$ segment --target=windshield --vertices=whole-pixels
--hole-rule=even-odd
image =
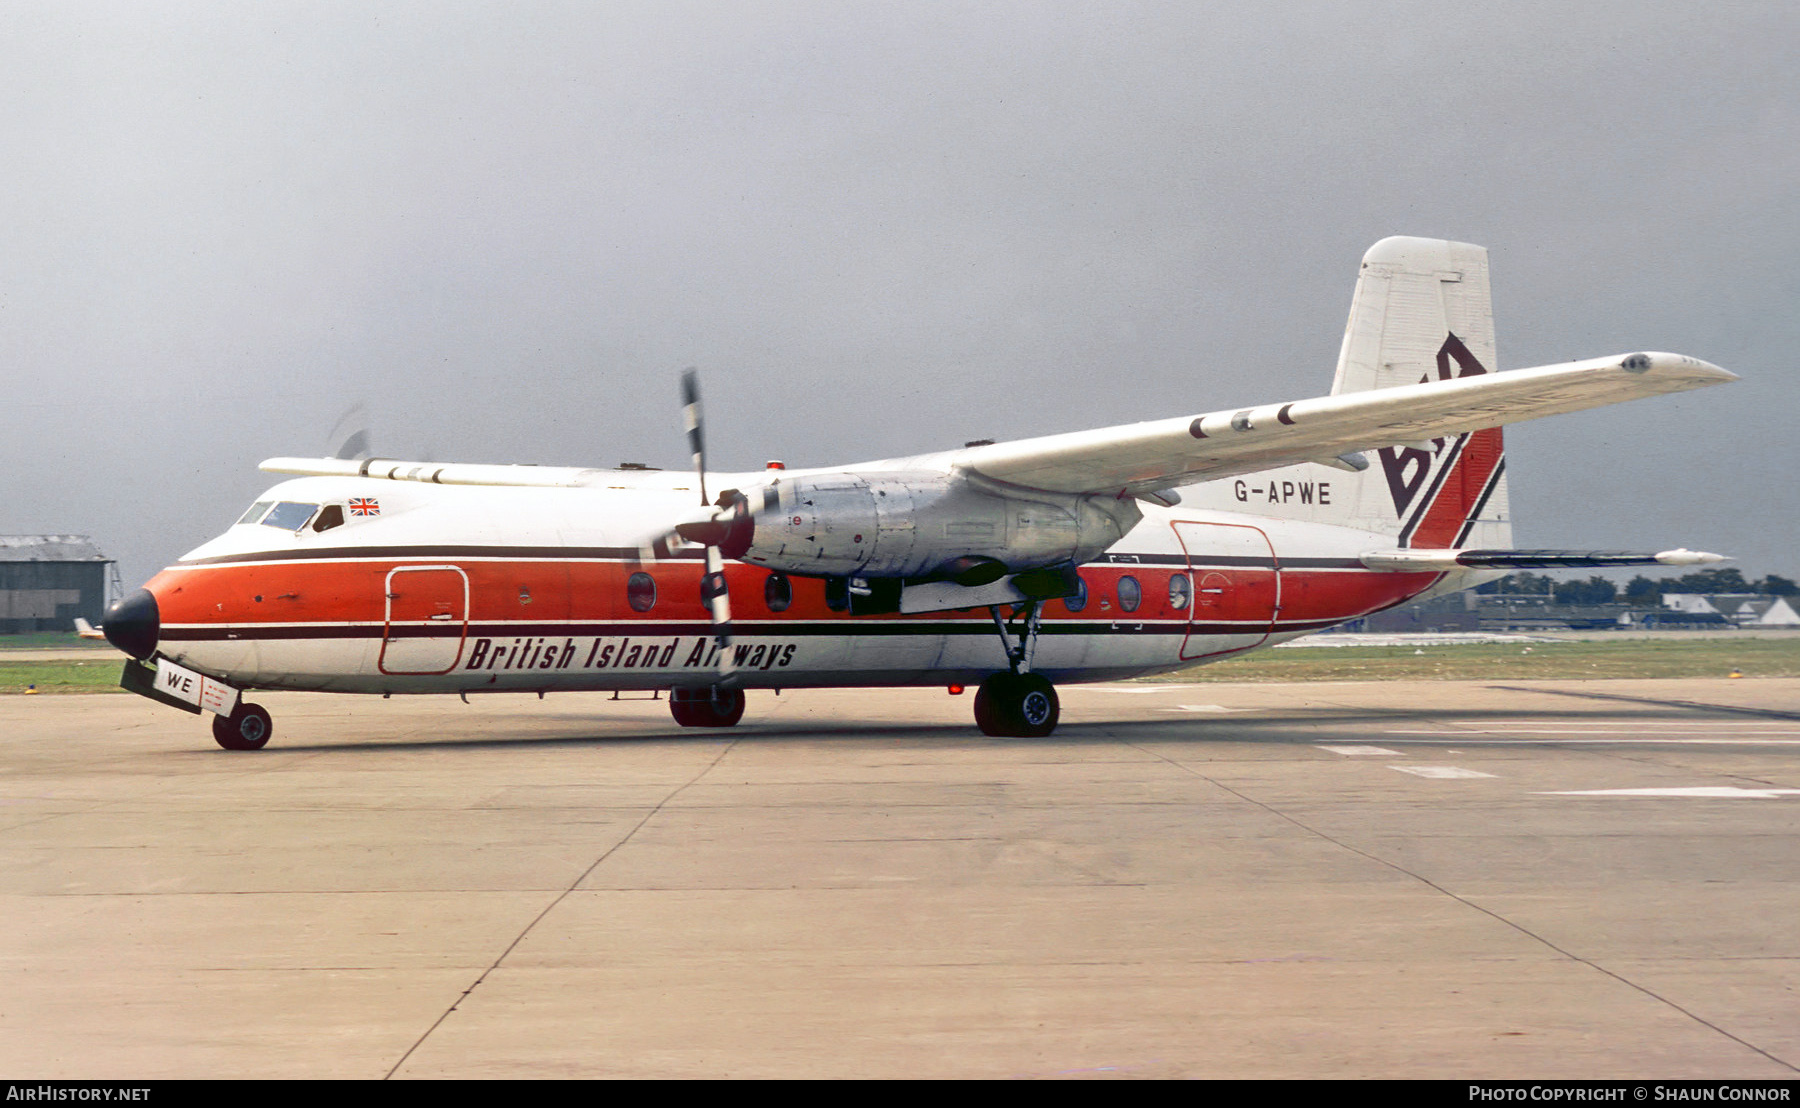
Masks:
[[[296,531],[305,526],[317,509],[317,504],[290,502],[281,502],[276,504],[261,521],[263,525]]]

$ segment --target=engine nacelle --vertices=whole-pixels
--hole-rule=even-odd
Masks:
[[[991,559],[1012,571],[1090,559],[1117,542],[1141,517],[1135,501],[1018,489],[963,475],[930,473],[869,475],[846,472],[785,479],[763,490],[760,504],[753,495],[754,529],[741,560],[798,575],[916,578],[955,572],[946,568],[960,559]]]

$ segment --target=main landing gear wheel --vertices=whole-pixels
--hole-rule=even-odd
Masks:
[[[212,727],[215,740],[220,747],[229,750],[256,750],[265,747],[272,734],[272,720],[270,714],[258,704],[241,703],[231,716],[214,715]]]
[[[976,722],[981,731],[989,736],[1034,738],[1048,736],[1055,730],[1060,716],[1059,700],[1054,688],[1048,680],[1036,674],[1016,674],[1008,672],[993,674],[983,682],[976,695],[974,706]]]
[[[742,690],[713,688],[676,688],[671,690],[669,702],[672,715],[678,724],[685,727],[731,727],[738,723],[744,714],[746,701]]]

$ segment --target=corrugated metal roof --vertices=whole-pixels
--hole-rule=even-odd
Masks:
[[[0,562],[45,561],[59,562],[110,561],[87,536],[71,535],[0,535]]]

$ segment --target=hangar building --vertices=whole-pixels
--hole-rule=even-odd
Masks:
[[[72,535],[0,535],[0,634],[72,630],[76,616],[98,625],[103,617],[113,560],[106,557],[87,537]]]

